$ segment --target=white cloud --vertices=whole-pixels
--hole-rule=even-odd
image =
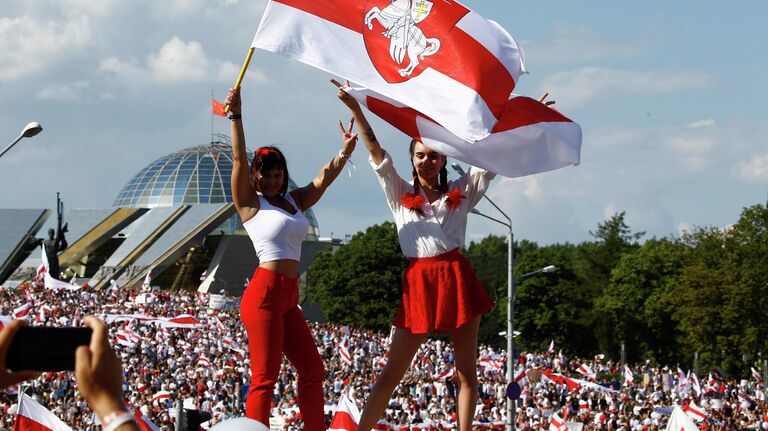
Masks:
[[[618,212],[614,203],[607,203],[603,208],[602,217],[603,215],[603,220],[607,220],[609,219],[618,213]]]
[[[687,125],[687,128],[692,129],[696,129],[716,126],[717,125],[714,119],[710,118],[706,118],[706,119],[699,120],[692,122]]]
[[[669,147],[677,151],[692,154],[702,154],[710,152],[715,146],[717,142],[712,137],[704,136],[700,137],[690,136],[672,136],[664,138],[664,143]]]
[[[614,98],[629,95],[639,96],[648,95],[663,95],[710,86],[712,79],[709,75],[701,73],[677,72],[671,72],[662,74],[650,72],[642,72],[608,69],[596,67],[584,67],[575,70],[553,74],[545,78],[540,86],[540,92],[548,91],[557,98],[559,105],[567,105],[571,107],[585,104],[596,99],[609,97]]]
[[[51,20],[41,20],[33,17],[25,16],[14,18],[0,18],[0,81],[12,81],[51,68],[53,64],[77,51],[90,46],[95,38],[94,32],[89,17],[83,16],[64,22],[58,22]]]
[[[70,102],[80,100],[83,92],[88,89],[89,83],[85,81],[78,81],[73,83],[56,86],[53,85],[47,86],[39,91],[36,96],[40,99],[62,101]]]
[[[99,71],[111,73],[121,80],[134,84],[143,84],[148,82],[157,83],[169,83],[186,84],[192,82],[199,82],[207,79],[209,72],[209,62],[201,44],[195,41],[185,42],[176,36],[174,36],[160,48],[159,52],[149,54],[145,65],[141,65],[134,59],[123,61],[116,57],[109,57],[101,62]]]
[[[156,82],[173,82],[184,81],[191,82],[200,81],[206,78],[208,67],[208,61],[202,46],[200,43],[193,41],[186,43],[179,38],[175,36],[163,45],[157,54],[150,54],[147,63],[151,74]]]
[[[768,153],[765,154],[755,154],[746,162],[737,163],[734,167],[734,171],[737,177],[738,177],[749,182],[768,184]]]

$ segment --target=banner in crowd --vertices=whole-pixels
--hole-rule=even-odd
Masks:
[[[487,137],[501,117],[518,78],[525,70],[520,48],[510,34],[496,23],[481,16],[455,1],[437,0],[270,0],[252,43],[253,47],[281,54],[352,81],[413,108],[433,119],[464,140],[476,141]]]
[[[514,95],[508,100],[500,120],[493,129],[492,134],[486,138],[473,143],[456,136],[424,114],[384,96],[363,88],[351,88],[346,91],[371,111],[410,137],[418,140],[439,153],[510,178],[525,176],[579,164],[582,136],[580,126],[557,111],[536,100],[523,96]]]

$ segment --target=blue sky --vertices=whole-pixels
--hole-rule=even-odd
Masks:
[[[708,1],[648,2],[568,1],[526,2],[467,0],[463,4],[504,26],[524,48],[530,74],[521,78],[516,92],[536,97],[548,89],[560,110],[583,126],[582,165],[520,179],[496,178],[488,195],[512,216],[516,238],[546,243],[584,241],[600,221],[618,211],[626,211],[629,225],[652,236],[674,235],[689,226],[726,226],[735,222],[742,207],[765,202],[768,195],[768,58],[765,54],[767,2],[754,0],[731,3]],[[29,120],[42,122],[45,132],[22,142],[0,160],[0,201],[5,208],[53,207],[57,190],[70,208],[110,207],[123,184],[145,165],[175,150],[210,142],[210,90],[221,100],[233,83],[267,2],[260,0],[99,0],[4,0],[0,6],[0,145],[10,143]],[[266,52],[256,52],[243,89],[246,136],[250,147],[277,143],[287,154],[293,178],[300,184],[308,182],[340,146],[337,121],[348,116],[324,73]],[[322,234],[342,237],[391,218],[361,146],[352,157],[358,168],[352,179],[343,174],[315,208]],[[407,138],[376,119],[372,122],[383,146],[391,151],[401,172],[408,173]],[[468,240],[504,231],[483,219],[470,218]],[[227,120],[214,118],[214,131],[228,134]],[[481,202],[479,209],[492,213],[492,207]]]

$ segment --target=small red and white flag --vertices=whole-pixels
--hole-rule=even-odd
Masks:
[[[554,353],[555,347],[555,343],[553,338],[550,343],[547,352],[550,353]]]
[[[761,374],[753,367],[751,367],[751,371],[752,375],[754,378],[758,383],[762,380],[761,378]]]
[[[213,365],[211,361],[205,356],[204,355],[200,355],[197,359],[196,363],[198,366],[209,367],[213,367]]]
[[[340,398],[328,431],[356,431],[360,418],[360,412],[354,400],[351,396],[351,390],[343,393]]]
[[[751,408],[755,403],[754,398],[750,397],[743,389],[738,391],[738,398],[742,406],[747,409]]]
[[[589,380],[596,381],[596,373],[586,364],[581,364],[577,369],[576,371],[589,379]]]
[[[16,320],[17,319],[25,320],[32,310],[32,304],[28,302],[18,307],[13,310],[13,316]]]
[[[455,371],[454,367],[450,367],[438,375],[434,376],[434,380],[446,380],[451,379],[454,375]]]
[[[349,349],[349,337],[346,335],[338,345],[340,359],[345,363],[349,365],[352,363],[352,358]]]
[[[72,431],[72,429],[46,408],[30,397],[22,393],[19,399],[17,415],[14,424],[14,431]]]
[[[522,388],[527,382],[528,381],[527,376],[527,370],[523,369],[515,376],[514,381],[516,383]]]
[[[347,79],[415,109],[436,121],[462,139],[476,141],[487,137],[503,114],[506,102],[521,74],[525,72],[521,51],[515,40],[499,24],[486,19],[455,1],[415,0],[270,0],[251,46],[286,56]]]
[[[143,281],[142,286],[143,289],[149,289],[151,286],[151,275],[153,267],[147,271],[147,272]]]
[[[579,164],[582,135],[580,126],[557,111],[536,100],[522,96],[514,96],[507,101],[504,113],[488,137],[475,142],[464,140],[453,134],[427,116],[405,105],[366,89],[353,88],[346,91],[374,113],[410,137],[420,141],[430,148],[444,155],[507,177],[519,177],[553,170]]]
[[[176,317],[167,319],[159,319],[155,321],[161,326],[167,328],[195,328],[201,326],[201,321],[192,316],[188,314],[183,314]]]
[[[218,331],[223,332],[227,332],[228,330],[228,329],[218,317],[216,317],[216,327]]]
[[[160,428],[156,425],[145,415],[139,410],[132,407],[133,406],[128,405],[127,407],[134,417],[138,426],[141,431],[160,431]]]
[[[123,330],[116,332],[117,344],[125,346],[131,348],[135,347],[143,339],[140,335],[135,332],[127,328]]]
[[[624,374],[624,386],[630,386],[633,384],[634,376],[631,370],[628,365],[625,365]]]
[[[691,371],[688,378],[691,386],[692,388],[695,392],[697,397],[700,397],[702,392],[701,386],[698,378],[695,373]]]
[[[682,407],[682,409],[689,417],[698,422],[703,421],[708,415],[705,409],[695,404],[692,400],[688,405]]]
[[[171,396],[170,392],[166,391],[159,391],[153,395],[150,402],[154,403],[169,399],[171,398]]]
[[[557,413],[553,413],[550,418],[549,431],[570,431],[570,429],[565,422]]]
[[[223,337],[222,340],[222,345],[232,350],[241,354],[243,354],[246,352],[242,349],[241,349],[233,339],[229,337]]]

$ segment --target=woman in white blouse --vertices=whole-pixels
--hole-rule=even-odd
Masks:
[[[340,83],[333,81],[339,88],[338,97],[350,108],[370,155],[369,160],[383,189],[397,226],[401,250],[409,260],[403,279],[403,288],[401,300],[394,323],[396,329],[393,336],[387,364],[378,379],[361,415],[358,431],[369,431],[381,417],[395,388],[401,380],[420,346],[430,332],[450,332],[453,338],[456,370],[460,384],[458,407],[459,431],[470,431],[477,401],[476,349],[480,316],[492,308],[493,303],[464,256],[458,250],[464,243],[467,215],[482,197],[495,174],[475,167],[452,183],[447,182],[446,157],[415,140],[410,143],[413,182],[402,179],[395,170],[392,160],[379,144],[357,101],[346,93]]]

